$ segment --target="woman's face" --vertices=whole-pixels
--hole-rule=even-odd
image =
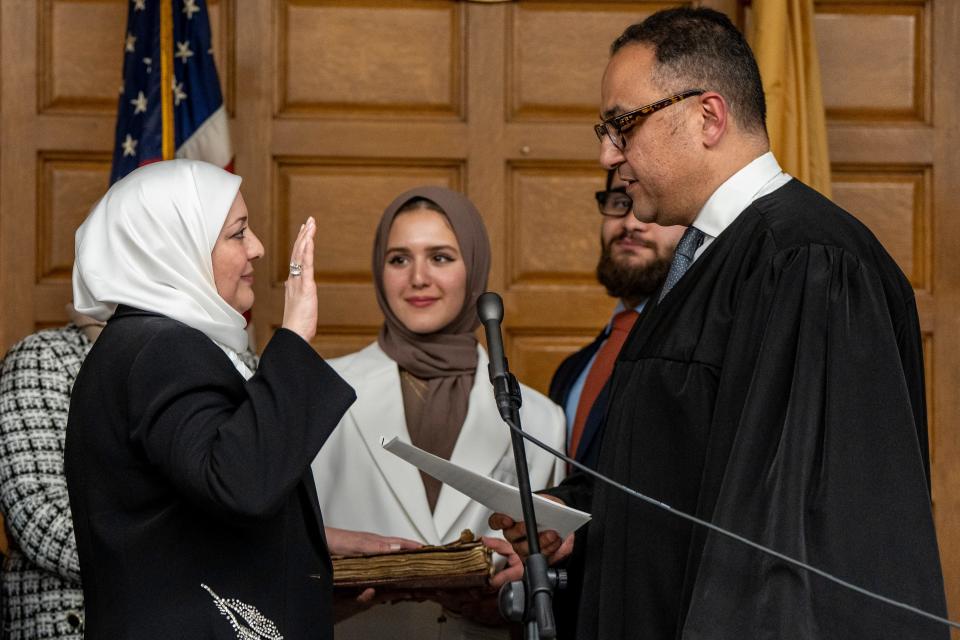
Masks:
[[[212,252],[212,260],[215,285],[219,294],[229,305],[240,313],[244,313],[252,307],[254,301],[253,282],[253,262],[262,256],[264,252],[263,246],[257,237],[248,226],[248,213],[242,196],[239,191],[228,213]]]
[[[433,333],[443,328],[456,318],[464,304],[467,276],[458,241],[446,217],[438,212],[422,208],[400,214],[394,220],[389,233],[383,275],[385,297],[390,308],[404,326],[411,331],[420,334]]]

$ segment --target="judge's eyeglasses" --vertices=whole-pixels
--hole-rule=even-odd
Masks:
[[[646,118],[655,112],[670,106],[687,98],[705,93],[705,90],[695,89],[679,93],[655,102],[613,117],[594,125],[594,129],[598,138],[602,143],[606,135],[616,148],[622,151],[626,145],[625,132],[639,122],[642,118]]]
[[[632,200],[621,187],[620,189],[600,191],[595,192],[595,197],[597,201],[600,214],[607,217],[622,217],[631,212],[632,206]]]

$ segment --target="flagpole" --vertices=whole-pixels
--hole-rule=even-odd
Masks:
[[[173,13],[172,0],[160,0],[160,67],[162,135],[162,160],[168,160],[173,159],[175,154],[175,144],[173,110]]]

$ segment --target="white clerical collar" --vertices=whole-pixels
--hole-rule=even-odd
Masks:
[[[693,222],[693,226],[703,231],[709,240],[716,238],[756,199],[773,191],[790,180],[790,176],[783,172],[772,152],[766,152],[749,163],[721,184],[706,202]],[[702,246],[698,254],[706,247],[707,242]]]

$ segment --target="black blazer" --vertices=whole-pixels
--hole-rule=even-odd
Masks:
[[[552,379],[549,388],[549,398],[564,409],[572,387],[581,373],[585,369],[608,336],[608,332],[605,328],[593,342],[567,357],[559,366]],[[595,470],[599,454],[600,435],[609,398],[609,383],[602,389],[588,415],[580,442],[574,456],[576,460]]]
[[[331,566],[309,464],[355,397],[352,389],[295,333],[279,329],[265,349],[256,374],[246,382],[220,348],[200,332],[163,316],[120,306],[81,367],[74,389],[67,429],[65,467],[78,546],[86,610],[86,639],[241,638],[237,626],[255,629],[263,638],[332,638]]]

